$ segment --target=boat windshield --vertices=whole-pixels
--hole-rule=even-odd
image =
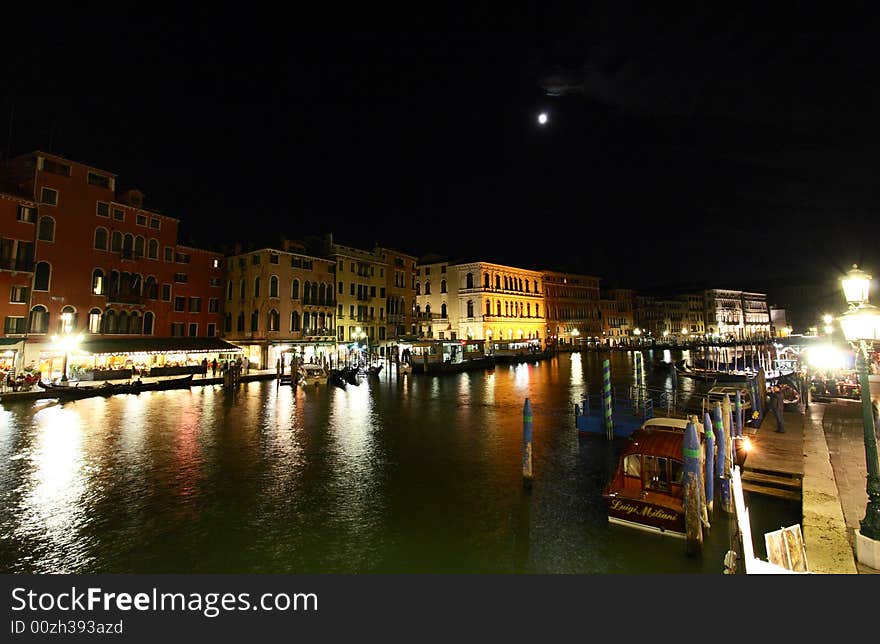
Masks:
[[[624,459],[624,471],[627,476],[631,476],[639,478],[641,477],[641,454],[629,454]]]
[[[645,473],[645,487],[651,489],[665,491],[669,489],[669,479],[667,467],[668,461],[667,457],[652,456],[646,455],[644,459]]]

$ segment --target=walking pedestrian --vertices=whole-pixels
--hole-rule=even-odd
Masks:
[[[784,407],[783,396],[781,388],[778,385],[771,388],[770,395],[770,409],[776,420],[777,424],[777,428],[775,431],[779,433],[785,433],[784,418]]]
[[[218,366],[217,360],[215,357],[212,361],[211,365],[212,369],[212,377],[216,378],[216,374]]]
[[[203,379],[207,377],[208,363],[207,359],[208,358],[204,357],[201,364]]]

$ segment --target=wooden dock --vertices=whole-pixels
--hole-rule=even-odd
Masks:
[[[742,466],[742,486],[744,491],[798,502],[802,501],[802,484],[804,472],[803,437],[803,414],[795,411],[790,412],[786,411],[784,415],[785,433],[776,432],[777,425],[772,413],[766,417],[759,428],[746,427],[743,434],[750,439],[752,447]]]

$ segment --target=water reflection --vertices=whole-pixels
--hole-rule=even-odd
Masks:
[[[0,569],[17,572],[590,572],[719,572],[727,544],[723,522],[714,521],[710,553],[702,559],[685,559],[680,542],[609,527],[600,492],[621,445],[578,435],[573,425],[573,405],[587,388],[600,386],[602,359],[610,360],[613,385],[627,388],[633,377],[633,355],[619,352],[561,355],[550,361],[440,376],[384,374],[343,390],[335,387],[301,390],[268,382],[243,384],[232,392],[216,386],[51,404],[0,407],[4,428],[0,436],[0,502],[12,511],[0,514]],[[523,399],[530,398],[534,414],[534,489],[524,493],[521,477]],[[670,387],[668,373],[647,369],[649,387]]]

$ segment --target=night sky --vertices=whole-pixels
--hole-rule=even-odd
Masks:
[[[240,240],[258,244],[333,232],[336,241],[366,248],[376,242],[409,251],[599,274],[605,286],[656,289],[731,287],[768,291],[771,301],[792,311],[794,324],[814,324],[818,312],[845,308],[836,279],[853,262],[880,276],[877,160],[880,156],[880,48],[874,42],[873,16],[794,13],[782,16],[703,7],[698,13],[659,15],[645,3],[594,3],[580,15],[522,14],[347,18],[346,23],[297,14],[132,17],[43,16],[37,38],[24,28],[6,44],[3,155],[45,149],[119,174],[119,187],[143,189],[148,208],[180,218],[185,241],[210,248]],[[546,126],[536,123],[542,109],[550,116]]]

